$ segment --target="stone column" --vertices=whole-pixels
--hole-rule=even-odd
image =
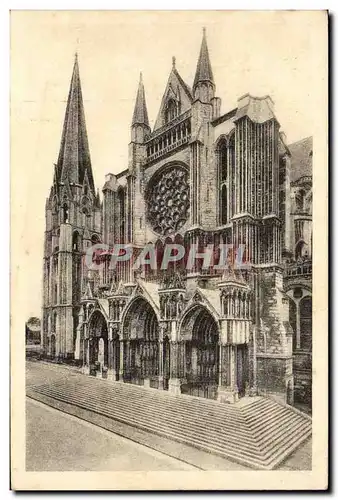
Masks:
[[[169,391],[175,394],[179,394],[181,393],[180,386],[181,385],[180,380],[178,374],[178,342],[176,341],[170,341],[170,372],[169,387]]]
[[[116,372],[114,366],[114,342],[111,338],[108,341],[108,364],[107,379],[110,380],[116,380]]]
[[[85,337],[84,342],[84,356],[83,373],[89,375],[90,373],[90,354],[89,350],[90,350],[89,342],[90,342],[88,338]]]
[[[158,380],[159,384],[158,388],[163,390],[164,386],[163,369],[163,357],[164,353],[163,348],[163,339],[160,339],[159,342],[158,362]]]
[[[116,362],[116,334],[113,328],[110,324],[109,328],[108,345],[108,367],[107,378],[110,380],[114,380],[115,382],[118,378],[117,379]]]
[[[238,390],[236,380],[236,346],[225,344],[220,345],[220,368],[218,392],[218,401],[225,403],[235,403],[238,399]]]
[[[123,339],[121,334],[120,341],[120,356],[119,375],[119,381],[123,382],[124,366],[124,344]]]
[[[257,371],[256,348],[256,344],[255,331],[253,330],[250,334],[250,340],[248,348],[249,364],[249,396],[253,396],[257,395]]]

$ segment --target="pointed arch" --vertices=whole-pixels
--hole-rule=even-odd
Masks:
[[[179,106],[178,101],[173,99],[174,98],[169,98],[167,101],[165,108],[165,122],[168,123],[178,116],[179,114]]]
[[[308,246],[304,240],[303,239],[298,241],[295,247],[295,258],[297,259],[305,257],[308,255],[308,250],[307,248]]]
[[[159,373],[159,319],[157,313],[148,300],[141,296],[136,296],[128,305],[122,317],[122,336],[123,368],[123,381],[143,385],[145,379],[153,379],[157,380]]]
[[[202,310],[210,316],[216,324],[218,333],[219,335],[218,319],[213,312],[210,307],[206,303],[199,301],[200,302],[190,303],[184,311],[178,325],[179,336],[182,341],[191,340],[192,336],[192,327],[197,316]]]

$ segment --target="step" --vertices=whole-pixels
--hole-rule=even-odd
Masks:
[[[202,412],[201,413],[201,409],[193,408],[193,412],[191,406],[187,407],[186,405],[176,405],[172,408],[168,406],[168,401],[165,402],[156,400],[156,398],[152,398],[154,402],[154,406],[158,410],[161,406],[165,407],[166,411],[177,414],[177,410],[181,408],[185,411],[187,411],[191,414],[197,419],[205,423],[204,419],[200,417]],[[238,427],[238,423],[241,422],[246,428],[246,423],[244,418],[237,411],[236,415],[232,413],[231,417],[226,416],[226,423],[233,423],[235,427]],[[223,429],[225,421],[223,417],[215,415],[213,411],[212,415],[215,423],[219,422]],[[128,400],[122,390],[121,395],[123,398],[124,405],[128,403]],[[140,396],[140,400],[142,400],[142,407],[146,406],[146,403],[148,403],[148,408],[150,403]],[[244,433],[249,437],[250,436],[250,432],[243,429]],[[88,395],[88,397],[92,397],[91,393],[86,388],[86,392]],[[112,396],[116,397],[116,393],[112,394],[106,395],[104,396]],[[211,412],[208,410],[208,417],[211,417]],[[79,392],[79,386],[75,389]],[[38,387],[35,388],[38,390]]]
[[[306,428],[305,430],[302,422],[297,422],[290,425],[290,431],[288,434],[280,432],[280,433],[271,437],[271,442],[265,446],[262,451],[264,451],[267,453],[271,453],[271,450],[277,449],[280,445],[284,445],[285,442],[294,440],[296,435],[297,439],[302,433],[306,433]]]
[[[200,435],[198,435],[199,439],[199,443],[197,439],[197,443],[196,442],[196,439],[193,439],[193,443],[194,441],[196,444],[200,444],[201,444],[201,439]],[[214,449],[220,451],[222,451],[222,448],[213,446]],[[229,445],[231,443],[228,443],[228,446],[227,453],[231,452]],[[96,411],[98,410],[97,406],[94,406],[94,410]],[[192,437],[195,438],[196,436],[195,432],[194,434],[193,432]],[[154,429],[154,421],[152,426],[151,429]],[[165,434],[168,434],[168,429],[166,429]],[[144,423],[142,420],[141,425],[144,425]],[[160,432],[163,433],[163,429],[162,428]],[[250,457],[253,458],[252,454],[251,453]],[[176,432],[177,432],[177,428],[175,427]],[[210,448],[210,443],[208,442],[209,443],[208,445]],[[203,446],[206,446],[204,445],[206,444],[202,443]],[[81,401],[81,404],[83,404],[83,401]],[[241,455],[243,458],[243,453]],[[102,409],[101,412],[102,414]]]
[[[210,442],[199,439],[198,440],[187,437],[185,433],[181,436],[177,434],[177,429],[173,432],[160,430],[152,424],[153,425],[148,425],[141,421],[141,425],[137,425],[137,420],[135,419],[131,420],[126,418],[122,419],[117,415],[114,420],[127,423],[134,427],[138,427],[142,429],[146,429],[151,433],[161,436],[168,437],[175,441],[189,444],[202,450],[205,451],[213,452],[224,458],[231,458],[240,463],[251,466],[255,465],[260,468],[261,463],[260,458],[252,454],[249,454],[244,451],[238,452],[238,447],[231,447],[229,446],[225,449],[220,447],[215,444],[210,444]],[[87,404],[85,408],[89,409],[97,414],[97,409],[90,404]],[[69,401],[67,398],[57,397],[54,394],[53,398],[61,400],[68,403]],[[98,413],[111,418],[111,415],[103,411]],[[85,407],[80,404],[72,403],[76,406]]]
[[[89,411],[107,418],[174,441],[179,442],[239,463],[264,470],[270,470],[275,467],[311,435],[311,420],[304,418],[301,414],[271,399],[259,397],[244,404],[223,405],[216,401],[185,395],[174,395],[167,391],[146,388],[135,385],[93,378],[71,373],[70,377],[65,377],[49,384],[36,384],[27,388],[32,397],[41,395],[56,401]]]
[[[211,442],[222,443],[226,445],[234,443],[238,448],[238,444],[241,443],[242,448],[254,452],[258,449],[256,443],[249,444],[246,440],[241,439],[241,436],[235,436],[227,431],[221,434],[214,430],[213,429],[199,426],[200,430],[199,433],[196,433],[196,425],[193,423],[189,423],[192,428],[187,428],[187,426],[181,431],[185,432],[189,432],[191,436],[196,434],[200,438],[205,438]],[[86,405],[88,403],[78,398],[78,394],[70,394],[69,391],[66,395],[61,391],[52,391],[47,390],[42,393],[56,397],[60,396],[70,402]],[[177,422],[172,422],[172,420],[167,418],[162,415],[160,420],[166,422],[166,428],[172,428],[178,431]],[[102,408],[102,401],[100,400],[98,405],[91,407],[98,412],[102,412],[105,408]],[[114,404],[113,410],[118,410],[118,415],[122,415],[120,407]],[[154,425],[158,424],[157,420],[152,420],[152,424]],[[92,397],[91,402],[94,405],[96,398]],[[111,405],[106,405],[106,407],[111,412]],[[129,410],[124,409],[124,413]],[[143,417],[147,416],[143,412]]]

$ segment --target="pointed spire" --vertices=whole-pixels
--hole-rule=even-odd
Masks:
[[[140,73],[140,78],[135,105],[132,122],[132,125],[138,124],[145,125],[149,128],[149,122],[146,104],[144,87],[143,82],[142,73]]]
[[[95,194],[95,192],[86,127],[82,95],[77,52],[76,51],[73,70],[68,97],[62,135],[60,150],[57,164],[58,182],[64,182],[67,180],[71,183],[82,184],[86,173],[87,172],[90,187]]]
[[[99,190],[100,189],[97,189],[96,197],[95,199],[96,205],[99,209],[101,206],[100,195]]]
[[[197,66],[196,71],[194,82],[193,89],[195,89],[198,83],[208,81],[214,84],[214,80],[209,55],[206,37],[206,30],[207,29],[203,28],[203,35],[201,47]]]

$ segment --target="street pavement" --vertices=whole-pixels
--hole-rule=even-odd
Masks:
[[[26,471],[140,471],[197,470],[192,466],[105,430],[70,415],[66,414],[27,397],[26,404]]]

